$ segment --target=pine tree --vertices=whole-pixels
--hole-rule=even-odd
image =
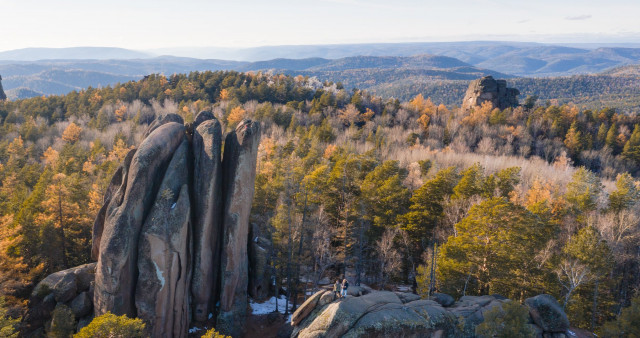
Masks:
[[[466,217],[456,225],[457,236],[451,236],[443,246],[439,256],[437,269],[439,289],[456,295],[469,294],[486,294],[497,293],[510,297],[522,298],[540,291],[539,279],[541,273],[532,260],[538,250],[551,236],[550,228],[541,222],[539,218],[521,206],[512,203],[503,198],[497,197],[473,206]]]
[[[631,136],[624,146],[623,148],[622,155],[627,159],[636,163],[636,164],[640,163],[640,124],[636,124],[633,131]]]

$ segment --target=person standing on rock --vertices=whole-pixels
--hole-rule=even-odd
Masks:
[[[343,279],[342,286],[342,297],[345,297],[346,299],[347,294],[347,290],[349,285],[348,281],[345,279]]]
[[[336,280],[335,285],[334,283],[333,288],[334,294],[336,298],[340,298],[341,296],[341,285],[339,280]]]

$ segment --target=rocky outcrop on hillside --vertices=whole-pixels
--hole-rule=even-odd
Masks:
[[[518,89],[514,88],[508,88],[505,80],[496,80],[491,76],[485,76],[470,83],[462,103],[462,109],[467,110],[472,108],[481,106],[485,102],[490,102],[494,108],[504,109],[519,106],[518,96],[520,93]]]
[[[465,296],[454,302],[452,297],[444,294],[438,294],[430,299],[420,299],[416,294],[384,291],[374,291],[366,287],[352,287],[356,290],[343,299],[336,299],[333,292],[328,290],[321,290],[305,301],[292,316],[291,323],[293,327],[292,338],[347,337],[475,337],[475,327],[484,321],[484,314],[495,307],[500,307],[509,300],[498,295],[486,296]],[[548,295],[540,295],[525,300],[530,314],[530,325],[538,337],[553,337],[564,338],[576,335],[569,331],[569,323],[566,315],[555,299]]]
[[[59,305],[65,305],[70,307],[79,326],[82,327],[89,323],[93,316],[93,311],[92,296],[94,287],[95,263],[91,263],[54,273],[48,276],[37,284],[32,293],[29,299],[29,310],[23,319],[25,324],[25,330],[32,336],[43,336],[45,327],[50,322],[53,310]]]
[[[6,100],[7,98],[7,97],[3,89],[1,81],[2,81],[2,77],[0,75],[0,101]]]
[[[246,310],[249,279],[249,214],[252,203],[260,129],[258,124],[249,120],[242,121],[235,130],[226,135],[223,157],[221,124],[209,112],[201,112],[192,124],[184,124],[181,116],[170,114],[156,119],[145,132],[146,136],[138,148],[131,151],[117,170],[106,190],[103,205],[94,221],[92,255],[97,262],[92,265],[91,290],[85,285],[67,288],[59,285],[71,285],[75,270],[66,270],[47,277],[35,291],[30,311],[34,330],[47,321],[53,308],[59,303],[78,308],[76,319],[86,321],[86,316],[108,313],[142,318],[147,324],[148,335],[154,337],[187,337],[190,323],[217,319],[216,328],[223,333],[235,336],[241,335]],[[43,290],[52,290],[53,297]]]

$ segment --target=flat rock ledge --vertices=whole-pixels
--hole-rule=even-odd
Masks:
[[[381,338],[386,337],[475,337],[475,327],[484,321],[484,314],[491,309],[510,300],[498,295],[472,296],[464,296],[455,302],[451,296],[444,294],[436,294],[429,299],[422,299],[416,294],[399,292],[375,291],[365,286],[349,288],[350,294],[345,298],[337,299],[331,290],[322,290],[309,297],[292,315],[291,324],[293,328],[291,338],[351,337]],[[576,336],[571,330],[565,313],[553,297],[548,295],[540,295],[527,299],[525,303],[530,313],[530,324],[537,337],[553,337],[562,338]]]

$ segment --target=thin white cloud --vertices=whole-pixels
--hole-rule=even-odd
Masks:
[[[586,15],[570,16],[564,18],[567,20],[577,21],[580,20],[587,20],[592,18],[592,15],[588,14],[584,14]]]

